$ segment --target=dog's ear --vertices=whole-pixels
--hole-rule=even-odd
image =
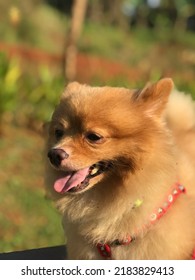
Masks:
[[[155,83],[151,84],[147,84],[143,89],[136,92],[135,91],[134,99],[139,105],[144,106],[143,108],[147,114],[152,116],[154,115],[161,116],[161,115],[164,110],[170,94],[172,90],[174,85],[172,79],[168,78],[164,78]]]

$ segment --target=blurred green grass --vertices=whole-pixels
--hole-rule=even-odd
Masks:
[[[43,181],[43,161],[42,157],[43,145],[43,139],[35,133],[27,129],[14,127],[9,125],[3,127],[4,137],[0,138],[1,161],[0,162],[0,176],[1,180],[0,191],[0,252],[4,252],[8,251],[43,247],[62,244],[65,242],[62,230],[60,217],[53,204],[49,200],[45,198],[45,193]]]

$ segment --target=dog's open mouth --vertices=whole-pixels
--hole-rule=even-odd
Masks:
[[[89,185],[90,179],[91,179],[101,174],[106,171],[110,168],[110,163],[108,162],[101,161],[91,166],[80,170],[67,173],[65,176],[60,178],[55,181],[54,186],[55,191],[59,193],[72,192],[79,192],[83,190]]]

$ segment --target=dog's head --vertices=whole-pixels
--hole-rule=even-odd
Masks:
[[[141,163],[145,153],[148,156],[153,146],[159,125],[161,125],[161,116],[173,84],[171,79],[163,79],[156,83],[148,86],[141,90],[131,90],[123,88],[101,87],[92,87],[74,82],[69,84],[66,88],[62,96],[59,104],[54,112],[48,128],[48,137],[47,150],[48,160],[55,176],[53,183],[55,191],[59,193],[79,193],[87,190],[101,181],[111,176],[119,176],[127,172],[135,173],[137,169],[142,168]]]

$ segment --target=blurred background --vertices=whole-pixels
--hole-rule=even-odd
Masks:
[[[102,85],[123,86],[132,88],[141,87],[148,81],[155,81],[164,76],[172,77],[178,90],[191,93],[195,98],[195,0],[64,0],[5,0],[0,0],[0,151],[0,252],[28,249],[63,244],[64,239],[59,215],[50,201],[45,198],[43,175],[43,162],[42,158],[43,140],[41,133],[42,123],[49,120],[60,95],[68,81],[75,80],[93,85]]]

